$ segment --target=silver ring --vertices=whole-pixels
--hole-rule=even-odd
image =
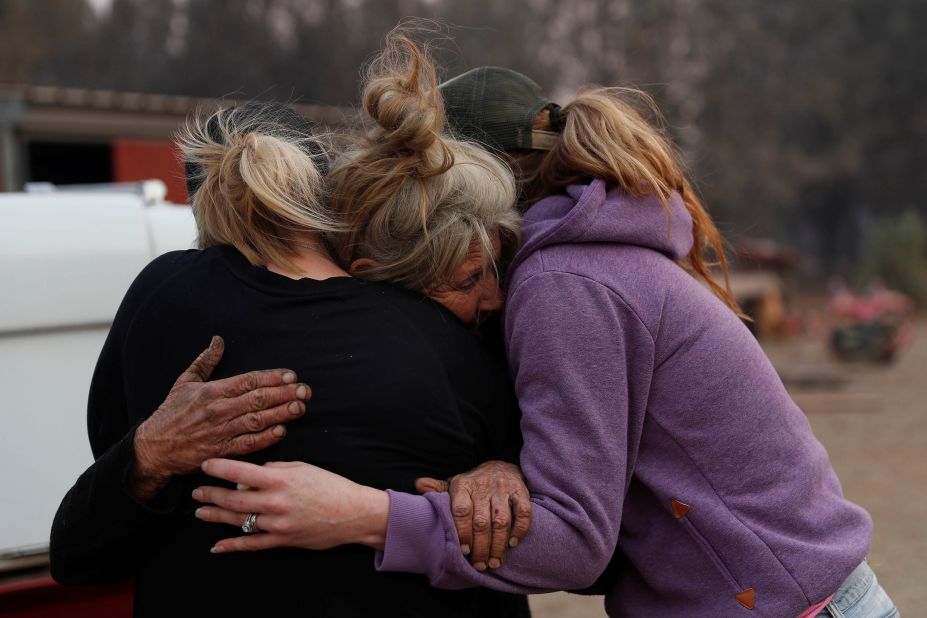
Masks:
[[[256,525],[256,521],[258,514],[251,512],[246,518],[244,522],[241,527],[242,531],[246,534],[252,534],[258,531],[258,529]]]

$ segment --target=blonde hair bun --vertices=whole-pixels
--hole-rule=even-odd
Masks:
[[[414,153],[422,156],[423,165],[416,170],[423,176],[444,171],[453,163],[452,156],[442,142],[445,120],[443,101],[439,91],[434,66],[412,40],[403,34],[394,34],[388,37],[384,50],[368,68],[363,96],[363,109],[377,125],[374,134],[385,150],[392,150],[398,153]]]

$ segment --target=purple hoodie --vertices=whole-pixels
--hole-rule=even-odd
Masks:
[[[639,198],[596,181],[535,204],[525,216],[524,244],[511,267],[505,317],[508,353],[523,414],[521,466],[532,494],[535,516],[526,539],[508,553],[504,567],[485,573],[475,571],[461,554],[446,494],[420,496],[392,493],[386,548],[378,557],[378,569],[425,573],[434,586],[449,588],[476,585],[524,593],[587,587],[601,573],[617,549],[622,568],[605,601],[609,616],[718,617],[745,615],[791,618],[830,595],[865,557],[871,541],[871,521],[866,512],[844,499],[826,453],[753,337],[735,315],[673,261],[684,257],[692,246],[692,221],[678,195],[671,198],[668,210],[654,197]]]

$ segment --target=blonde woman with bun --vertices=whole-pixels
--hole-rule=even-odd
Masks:
[[[496,288],[496,262],[501,254],[512,255],[518,243],[520,219],[514,209],[514,188],[510,170],[502,161],[473,143],[454,140],[445,135],[445,116],[433,66],[411,40],[396,34],[368,69],[362,106],[373,126],[365,139],[345,155],[346,161],[334,169],[330,176],[331,208],[343,221],[347,232],[329,235],[341,262],[366,279],[396,282],[412,289],[419,289],[455,308],[462,320],[471,321],[484,309],[499,309],[501,301],[484,308],[477,302],[472,279],[455,280],[454,270],[468,254],[479,255],[489,287]]]
[[[493,263],[517,238],[513,180],[505,167],[486,153],[472,157],[496,191],[478,206],[457,200],[432,204],[445,193],[424,194],[426,201],[388,202],[388,220],[339,194],[335,211],[324,201],[325,154],[311,127],[289,107],[254,103],[193,120],[177,139],[185,160],[200,248],[163,255],[146,267],[127,292],[100,356],[91,387],[87,422],[95,461],[64,498],[53,525],[50,554],[52,576],[64,584],[96,584],[135,578],[135,615],[274,616],[527,616],[525,597],[483,589],[439,592],[420,576],[376,573],[372,547],[353,546],[317,551],[283,549],[246,555],[218,552],[227,528],[202,523],[198,509],[199,465],[208,457],[250,454],[246,460],[283,471],[292,465],[266,462],[313,462],[349,479],[371,505],[387,508],[386,488],[412,492],[418,476],[448,477],[512,452],[518,412],[506,370],[472,333],[477,316],[500,304]],[[392,137],[398,156],[416,160],[420,183],[427,185],[452,158],[431,168],[430,154],[445,145]],[[281,524],[279,516],[241,504],[230,522],[260,541]],[[175,380],[199,348],[216,333],[221,335],[188,371]],[[351,509],[354,524],[369,524],[372,515]],[[363,539],[373,547],[382,546],[382,529]],[[296,381],[297,374],[312,384],[312,407],[306,412],[309,386]],[[266,366],[290,367],[268,372],[251,371]],[[347,178],[351,162],[335,178]],[[364,162],[363,150],[350,161]]]

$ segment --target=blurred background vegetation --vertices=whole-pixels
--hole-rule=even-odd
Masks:
[[[308,103],[355,105],[361,66],[378,47],[385,33],[406,15],[441,18],[448,36],[439,55],[445,77],[482,64],[504,65],[529,74],[562,104],[582,84],[637,85],[656,97],[712,214],[729,237],[770,237],[811,257],[819,276],[837,275],[863,284],[878,277],[927,303],[927,104],[927,40],[922,31],[927,19],[927,3],[922,0],[779,0],[395,0],[0,0],[0,82],[50,85],[210,97],[271,98]]]

